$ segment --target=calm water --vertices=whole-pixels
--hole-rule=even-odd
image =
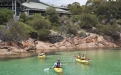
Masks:
[[[87,50],[77,51],[61,52],[57,52],[53,54],[48,54],[46,58],[44,59],[38,59],[37,56],[31,57],[20,59],[16,59],[4,61],[0,61],[0,75],[59,75],[52,70],[54,69],[49,69],[48,71],[44,71],[44,69],[49,68],[53,66],[53,63],[55,63],[57,59],[60,59],[62,64],[63,64],[63,74],[61,75],[121,75],[121,50],[119,49],[101,50],[102,49],[98,50]],[[75,55],[79,53],[84,54],[85,54],[85,56],[90,58],[92,60],[90,60],[88,65],[83,64],[76,62],[72,55]]]

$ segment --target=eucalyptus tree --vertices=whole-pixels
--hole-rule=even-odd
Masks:
[[[71,15],[79,15],[82,11],[82,7],[81,9],[80,3],[76,2],[75,2],[71,4],[68,4],[68,8],[69,8],[71,13],[73,14]]]

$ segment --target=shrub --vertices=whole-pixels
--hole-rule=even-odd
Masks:
[[[50,32],[48,29],[41,29],[37,32],[38,36],[38,39],[41,40],[47,40],[45,39],[49,36]]]

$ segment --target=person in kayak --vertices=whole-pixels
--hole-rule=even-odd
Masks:
[[[80,59],[81,58],[81,54],[79,53],[77,57],[77,59]]]
[[[84,53],[81,57],[81,60],[85,60],[85,56]]]
[[[60,60],[57,60],[56,64],[55,62],[53,68],[61,68],[62,67],[62,63],[61,65]]]
[[[40,57],[41,55],[45,55],[44,49],[39,53]]]

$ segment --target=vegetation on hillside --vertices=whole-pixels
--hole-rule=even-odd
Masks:
[[[19,22],[15,22],[12,18],[13,11],[6,9],[0,9],[0,39],[4,41],[19,41],[27,39],[29,37],[40,40],[45,40],[52,35],[49,34],[51,33],[50,30],[56,31],[60,36],[60,34],[65,37],[69,37],[85,35],[85,33],[77,33],[82,29],[84,29],[90,32],[96,33],[102,35],[107,35],[112,37],[116,40],[120,38],[121,28],[121,1],[119,0],[114,1],[108,0],[110,1],[104,0],[87,0],[87,2],[86,4],[82,6],[77,2],[71,3],[73,4],[68,4],[69,11],[71,12],[71,16],[66,15],[62,16],[60,16],[58,12],[51,6],[46,9],[45,16],[43,16],[39,13],[40,14],[35,14],[30,17],[26,16],[25,12],[21,14]]]

